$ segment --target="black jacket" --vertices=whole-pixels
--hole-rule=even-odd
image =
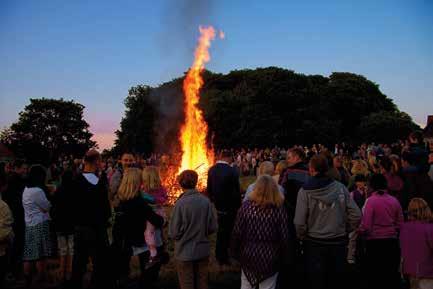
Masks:
[[[74,225],[79,226],[99,227],[102,226],[106,227],[108,225],[108,221],[111,215],[111,210],[108,198],[108,186],[106,177],[103,175],[99,178],[99,182],[95,185],[91,184],[81,173],[76,178],[74,184],[74,195],[73,199],[74,209]]]
[[[126,240],[126,246],[141,246],[145,244],[144,233],[146,226],[146,222],[148,221],[157,228],[162,227],[164,220],[161,216],[157,215],[141,196],[139,196],[130,200],[121,202],[115,209],[116,214],[115,221],[113,228],[113,234],[114,242],[118,243]]]
[[[74,206],[70,206],[74,201],[74,195],[75,193],[71,170],[64,173],[62,178],[62,182],[61,186],[57,189],[51,201],[52,205],[50,215],[52,219],[52,223],[56,232],[60,232],[66,234],[73,233],[74,228],[74,213],[75,211]]]
[[[218,163],[211,167],[208,173],[207,185],[207,189],[208,195],[210,199],[215,205],[216,209],[219,211],[231,213],[236,213],[241,204],[241,197],[240,190],[239,175],[236,169],[227,164],[222,163]]]

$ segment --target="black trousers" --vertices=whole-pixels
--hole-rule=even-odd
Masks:
[[[346,280],[346,270],[347,244],[324,244],[311,241],[304,241],[304,251],[306,275],[310,289],[340,289],[347,288],[345,280]]]
[[[74,253],[72,271],[72,277],[71,281],[74,288],[83,288],[83,277],[87,270],[88,259],[91,258],[93,267],[92,273],[91,286],[93,288],[111,288],[113,285],[113,281],[110,277],[109,270],[110,256],[108,248],[108,235],[105,227],[99,228],[79,226],[75,228],[74,237]]]
[[[148,262],[150,257],[150,253],[151,252],[147,251],[139,255],[139,260],[141,272],[140,283],[139,281],[140,287],[141,288],[156,288],[155,285],[158,279],[161,266],[161,264],[158,264],[146,270],[145,266]],[[158,248],[158,253],[160,256],[163,250],[163,246],[162,246]]]
[[[6,255],[4,256],[0,256],[0,288],[3,288],[3,284],[5,276],[7,272],[7,257]]]
[[[231,236],[235,221],[236,216],[236,212],[218,212],[218,228],[215,253],[216,259],[220,265],[228,265],[230,262],[229,253],[229,249]]]
[[[377,288],[400,288],[400,276],[399,272],[400,260],[400,248],[398,239],[378,239],[374,240],[365,240],[365,257],[364,270],[366,273],[368,284],[368,288],[374,289]]]

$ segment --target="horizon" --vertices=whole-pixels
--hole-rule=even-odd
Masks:
[[[123,102],[130,87],[142,84],[154,87],[181,76],[190,66],[198,36],[198,24],[211,25],[225,31],[225,40],[212,43],[210,63],[206,68],[212,72],[225,74],[235,70],[274,66],[309,75],[319,74],[327,77],[333,72],[348,72],[362,75],[379,85],[380,90],[395,103],[400,110],[409,114],[417,124],[424,128],[433,103],[433,12],[433,3],[426,1],[392,1],[352,3],[310,1],[301,4],[275,0],[265,5],[261,2],[235,3],[228,1],[197,1],[191,0],[172,2],[167,0],[156,3],[97,1],[91,3],[21,2],[4,2],[0,4],[0,65],[4,68],[0,72],[0,128],[8,127],[18,119],[18,114],[29,102],[30,98],[62,98],[79,102],[85,106],[85,118],[101,150],[113,144],[114,132],[118,128],[125,109]]]

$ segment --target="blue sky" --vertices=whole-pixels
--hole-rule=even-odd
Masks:
[[[74,99],[86,106],[85,115],[102,147],[108,146],[124,112],[123,100],[129,87],[139,84],[157,85],[180,75],[189,68],[196,42],[199,24],[211,24],[225,32],[226,39],[212,43],[211,55],[212,59],[208,66],[209,70],[225,73],[237,69],[271,66],[279,66],[303,73],[328,75],[335,71],[346,71],[362,74],[380,85],[381,90],[395,101],[401,110],[408,112],[419,124],[424,125],[428,114],[433,114],[433,1],[426,0],[362,1],[255,1],[200,0],[120,1],[109,0],[77,1],[32,1],[6,0],[0,3],[0,129],[17,120],[19,111],[28,103],[30,97],[48,97]]]

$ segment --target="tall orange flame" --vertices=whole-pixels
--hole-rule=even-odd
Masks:
[[[180,141],[182,149],[182,158],[181,165],[177,173],[179,173],[186,169],[196,170],[199,175],[199,182],[198,187],[202,189],[205,185],[207,172],[209,168],[213,163],[214,159],[214,153],[212,148],[208,148],[206,141],[208,131],[208,127],[203,117],[203,113],[198,106],[200,95],[200,90],[204,82],[201,74],[205,68],[205,64],[210,60],[209,50],[211,41],[215,39],[216,33],[214,27],[210,26],[208,27],[199,27],[200,35],[199,41],[195,51],[195,57],[193,63],[186,76],[183,83],[185,122],[181,129]]]

